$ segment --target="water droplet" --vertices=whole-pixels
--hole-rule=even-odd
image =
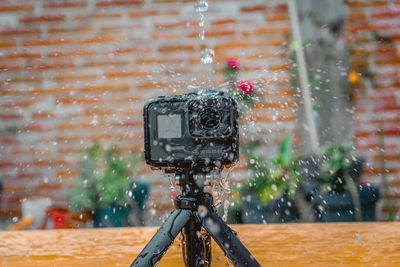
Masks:
[[[204,40],[205,36],[205,30],[204,29],[200,31],[202,32],[199,33],[199,38],[202,40]]]
[[[212,49],[206,48],[202,51],[201,56],[201,63],[204,64],[211,64],[213,62],[214,56],[214,50]]]
[[[208,8],[209,5],[207,1],[203,0],[200,0],[196,2],[194,6],[195,6],[195,8],[196,12],[201,13],[207,12]]]

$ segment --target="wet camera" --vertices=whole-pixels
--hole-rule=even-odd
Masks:
[[[210,90],[203,90],[198,92],[175,96],[162,96],[150,100],[144,107],[144,124],[145,156],[146,162],[154,169],[161,169],[167,172],[174,172],[189,168],[201,171],[208,171],[214,168],[228,167],[237,161],[239,150],[238,119],[237,104],[233,99],[224,93]]]

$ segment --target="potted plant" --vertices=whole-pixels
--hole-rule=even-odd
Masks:
[[[103,149],[101,145],[97,143],[88,148],[81,159],[80,170],[80,176],[78,177],[76,187],[74,188],[70,198],[70,207],[72,211],[80,213],[91,213],[95,227],[118,227],[127,226],[133,224],[132,219],[128,216],[132,213],[137,215],[132,217],[136,220],[139,216],[139,210],[133,198],[133,184],[130,177],[139,169],[139,154],[133,154],[129,160],[121,154],[115,146],[107,150]]]
[[[357,172],[355,164],[363,162],[355,158],[350,142],[331,142],[320,149],[319,153],[321,157],[320,174],[321,187],[316,202],[317,221],[372,221],[375,217],[375,205],[379,197],[379,190],[372,186],[364,186],[359,184],[358,177],[361,172],[361,166]]]
[[[254,154],[254,149],[258,145],[253,143],[247,149],[248,159],[249,157],[248,165],[252,173],[252,178],[241,189],[242,217],[243,223],[260,223],[289,222],[299,220],[300,216],[297,206],[302,206],[305,204],[299,190],[300,178],[296,165],[297,157],[292,156],[292,135],[287,135],[279,146],[278,155],[270,160],[266,160],[262,157]]]

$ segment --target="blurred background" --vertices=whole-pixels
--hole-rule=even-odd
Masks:
[[[241,157],[231,174],[224,172],[221,179],[224,188],[217,197],[220,214],[228,213],[228,223],[243,223],[380,220],[399,220],[400,106],[400,1],[379,1],[365,0],[343,1],[313,0],[289,1],[280,0],[264,1],[213,0],[209,1],[168,0],[1,0],[0,7],[0,228],[56,228],[143,225],[159,225],[173,207],[173,200],[180,190],[173,186],[171,179],[145,165],[143,158],[143,128],[142,109],[146,100],[160,95],[181,94],[200,86],[229,91],[239,102],[241,109]],[[299,29],[300,36],[293,31],[294,26]]]

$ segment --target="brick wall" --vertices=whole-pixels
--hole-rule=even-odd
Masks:
[[[291,132],[295,129],[296,111],[295,93],[290,87],[287,58],[289,24],[286,5],[284,0],[268,1],[211,1],[206,18],[206,29],[205,42],[201,43],[198,38],[199,28],[192,1],[166,0],[122,0],[110,1],[81,0],[61,1],[5,0],[0,3],[0,108],[0,169],[5,183],[0,208],[2,215],[20,214],[20,199],[33,196],[50,196],[57,204],[66,205],[65,193],[74,183],[79,171],[79,156],[92,142],[99,141],[105,144],[116,143],[125,151],[143,149],[142,116],[142,107],[145,100],[159,95],[184,93],[189,84],[203,85],[218,84],[224,82],[222,71],[225,59],[233,57],[241,61],[240,79],[251,79],[265,86],[262,103],[257,105],[253,116],[261,128],[257,131],[250,131],[248,135],[263,134],[271,147],[283,137],[283,133]],[[143,167],[139,178],[153,182],[148,208],[149,220],[154,220],[171,208],[171,200],[164,195],[172,194],[168,188],[168,180],[159,173],[150,172],[147,167]],[[204,44],[215,50],[215,60],[213,66],[200,64],[200,52]],[[246,178],[245,168],[238,166],[233,179],[242,180]]]
[[[366,167],[363,173],[363,181],[375,184],[381,184],[382,175],[380,145],[380,137],[384,134],[385,162],[385,170],[390,187],[389,195],[383,195],[382,199],[388,198],[395,201],[398,209],[400,194],[400,125],[400,19],[400,1],[347,1],[347,16],[345,24],[345,33],[350,49],[351,68],[363,74],[360,83],[352,88],[356,115],[355,126],[356,148],[366,157]],[[385,219],[387,215],[387,209],[384,205],[384,201],[379,201],[379,219]],[[383,128],[381,122],[383,120]]]
[[[141,110],[145,100],[158,95],[184,93],[188,85],[201,85],[220,84],[224,81],[222,71],[224,59],[235,57],[241,61],[240,79],[251,79],[264,85],[265,89],[261,92],[263,99],[256,107],[252,116],[260,128],[249,127],[245,135],[264,136],[272,152],[285,133],[294,132],[296,120],[296,93],[290,86],[287,61],[289,24],[285,0],[264,1],[258,0],[249,1],[221,0],[211,2],[206,18],[206,42],[199,42],[197,20],[192,1],[166,0],[126,0],[110,1],[80,0],[62,1],[44,0],[38,1],[10,0],[0,2],[0,173],[3,177],[4,187],[0,208],[1,215],[18,215],[20,211],[20,199],[38,195],[51,197],[57,204],[66,205],[65,191],[72,186],[79,171],[78,165],[79,155],[96,140],[106,144],[116,143],[126,151],[143,149],[143,140]],[[399,147],[399,85],[399,1],[347,1],[345,32],[351,51],[351,68],[361,72],[373,73],[374,81],[362,78],[362,83],[352,88],[356,113],[356,147],[366,158],[367,166],[363,174],[364,182],[380,184],[379,151],[379,120],[384,119],[386,173],[392,186],[391,195],[397,199],[400,184],[399,169],[400,156]],[[168,189],[168,179],[144,166],[138,179],[150,180],[152,186],[148,208],[149,220],[156,220],[172,207],[170,198],[166,198],[165,194],[175,194]],[[200,64],[200,52],[204,44],[215,50],[215,60],[213,66]],[[241,163],[231,179],[240,181],[246,179],[246,170]],[[381,205],[380,219],[385,217],[385,209]]]

